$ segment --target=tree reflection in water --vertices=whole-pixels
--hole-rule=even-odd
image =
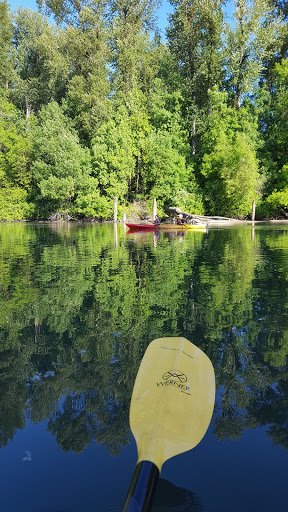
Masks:
[[[140,238],[126,237],[121,231],[115,248],[113,226],[63,225],[56,230],[48,225],[17,225],[0,225],[0,300],[0,370],[1,392],[0,445],[5,446],[18,430],[23,429],[28,418],[35,423],[48,419],[48,427],[63,450],[80,452],[94,440],[116,455],[130,440],[129,419],[129,405],[135,377],[142,357],[148,344],[157,337],[183,335],[205,351],[214,364],[218,391],[213,423],[214,434],[218,439],[239,438],[245,430],[266,425],[268,434],[276,444],[288,447],[288,374],[287,363],[288,343],[287,288],[288,272],[287,260],[288,242],[287,231],[255,229],[253,241],[248,227],[211,230],[207,233],[186,233],[182,243],[167,234],[161,234],[156,247],[151,233]]]

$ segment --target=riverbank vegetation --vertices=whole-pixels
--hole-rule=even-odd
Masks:
[[[0,220],[46,219],[55,214],[77,218],[111,218],[113,214],[113,198],[117,196],[120,213],[135,200],[152,200],[156,197],[160,208],[172,205],[195,214],[221,215],[240,218],[249,216],[253,199],[257,201],[257,218],[288,216],[288,132],[287,128],[288,84],[288,11],[285,3],[265,0],[236,0],[232,24],[227,22],[224,2],[220,0],[169,0],[174,9],[169,21],[165,42],[160,38],[156,15],[159,4],[158,0],[64,1],[38,0],[39,12],[20,8],[13,13],[5,0],[0,3]]]

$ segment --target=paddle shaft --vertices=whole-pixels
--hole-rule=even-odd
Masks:
[[[159,469],[155,464],[149,461],[141,461],[136,466],[124,505],[122,512],[150,512],[152,501],[154,493],[159,476]]]

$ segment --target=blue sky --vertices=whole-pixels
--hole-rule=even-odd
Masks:
[[[162,4],[158,11],[158,25],[164,36],[165,27],[167,26],[167,17],[169,13],[172,13],[172,7],[168,1],[169,0],[162,0]],[[34,10],[37,10],[37,7],[36,0],[8,0],[8,3],[10,3],[11,10],[13,11],[22,5],[23,9],[28,7]]]
[[[158,10],[158,25],[163,36],[165,36],[165,29],[168,23],[167,18],[169,13],[173,13],[173,9],[168,0],[162,0],[161,6]],[[37,10],[36,0],[8,0],[8,4],[9,2],[12,12],[20,6],[24,8],[28,7],[34,10]],[[225,10],[229,17],[233,16],[232,15],[234,0],[228,0],[226,6]]]

